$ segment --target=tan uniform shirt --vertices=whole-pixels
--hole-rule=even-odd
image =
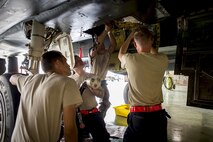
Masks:
[[[159,104],[163,102],[162,87],[162,81],[164,74],[164,73],[168,66],[168,60],[167,56],[163,54],[158,54],[144,53],[140,54],[137,53],[133,54],[126,54],[122,57],[122,61],[121,62],[127,70],[129,82],[129,101],[131,106],[139,106],[154,105]]]
[[[110,54],[111,53],[107,52],[104,54],[98,54],[91,60],[93,60],[92,63],[93,64],[91,68],[91,73],[92,73],[99,76],[102,80],[105,80],[107,72],[108,72],[108,66],[109,62]]]
[[[83,102],[80,106],[80,110],[89,110],[93,108],[97,107],[98,104],[96,100],[96,96],[91,92],[89,88],[86,88],[83,93],[82,95],[83,101]],[[79,89],[81,85],[86,79],[92,77],[90,76],[94,76],[94,74],[87,73],[84,75],[79,76],[76,72],[75,74],[71,76],[76,82],[77,82]],[[104,95],[100,96],[103,97],[103,96]]]
[[[17,83],[17,87],[21,94],[19,108],[15,126],[12,136],[12,142],[56,142],[59,137],[61,125],[63,107],[74,104],[79,105],[82,103],[82,99],[76,83],[73,79],[53,73],[49,76],[43,74],[39,74],[32,76],[22,76],[18,77]]]

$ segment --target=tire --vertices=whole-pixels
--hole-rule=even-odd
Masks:
[[[173,85],[174,85],[172,77],[164,77],[163,82],[165,88],[169,90],[172,90],[173,89]]]
[[[4,74],[0,76],[0,142],[10,142],[15,123],[17,113],[20,99],[20,94],[17,89],[15,85],[14,87],[9,81],[9,79],[12,74]]]
[[[129,84],[127,83],[125,87],[124,86],[123,97],[125,104],[129,104],[128,95],[129,88]]]

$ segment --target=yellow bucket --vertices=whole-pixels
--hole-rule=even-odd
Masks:
[[[114,122],[116,125],[127,126],[127,117],[130,111],[129,112],[130,107],[129,104],[126,104],[122,105],[113,107],[115,111],[116,117],[115,118],[115,122]]]
[[[115,117],[114,124],[120,126],[127,126],[127,118],[122,116],[116,115]]]
[[[129,104],[126,104],[122,105],[113,107],[115,111],[116,115],[123,116],[123,117],[127,117],[128,116],[130,107]]]

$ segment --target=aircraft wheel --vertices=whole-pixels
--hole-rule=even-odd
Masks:
[[[163,82],[165,88],[169,90],[173,90],[171,89],[175,88],[172,77],[164,77]]]
[[[125,104],[129,104],[128,97],[129,85],[128,82],[124,88],[123,95],[123,97]]]
[[[9,142],[11,141],[11,137],[14,127],[17,113],[20,99],[20,94],[17,89],[16,86],[12,85],[9,81],[9,79],[12,74],[4,74],[0,76],[0,142]]]

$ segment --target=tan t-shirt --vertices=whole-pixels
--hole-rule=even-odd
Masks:
[[[82,98],[79,91],[76,83],[73,79],[53,73],[49,76],[43,74],[39,74],[32,76],[20,76],[17,81],[17,87],[21,94],[19,108],[15,126],[12,136],[12,142],[55,142],[58,140],[60,132],[63,108],[70,105],[76,104],[76,107],[82,103]]]
[[[162,81],[164,74],[164,73],[168,66],[168,58],[167,56],[163,54],[159,54],[143,53],[141,54],[135,53],[133,54],[125,54],[122,58],[121,62],[122,64],[126,69],[128,74],[129,84],[129,101],[131,106],[139,106],[154,105],[159,104],[163,102],[162,87]]]
[[[107,52],[103,54],[97,54],[94,58],[93,56],[92,62],[91,73],[92,73],[99,76],[102,80],[105,80],[107,72],[108,72],[108,66],[109,62],[110,54],[111,53]]]
[[[83,93],[82,95],[83,101],[83,102],[80,106],[80,110],[89,110],[93,108],[97,107],[98,104],[96,100],[96,96],[91,92],[89,88],[86,88]],[[80,76],[76,73],[75,74],[71,76],[77,83],[79,88],[80,88],[81,84],[87,79],[93,76],[94,76],[94,74],[88,73],[85,74]],[[104,94],[100,93],[100,97],[103,97],[103,95]]]

